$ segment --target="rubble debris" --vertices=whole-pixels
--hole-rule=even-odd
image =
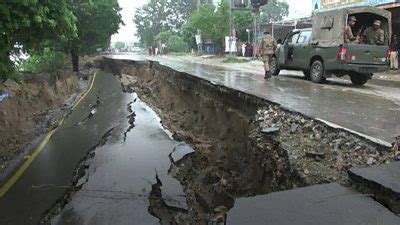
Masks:
[[[268,128],[264,128],[262,131],[263,134],[275,134],[275,133],[279,132],[280,129],[276,127],[270,127]]]
[[[293,133],[297,131],[299,127],[299,125],[297,124],[292,124],[290,128],[290,132]]]
[[[325,153],[310,151],[305,153],[306,157],[317,159],[324,159],[325,157]]]

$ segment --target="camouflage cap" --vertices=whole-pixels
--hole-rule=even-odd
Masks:
[[[350,16],[349,19],[349,21],[353,21],[356,22],[357,20],[355,16]]]

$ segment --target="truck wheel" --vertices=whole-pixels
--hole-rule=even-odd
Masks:
[[[349,75],[352,83],[353,83],[354,86],[362,86],[367,83],[367,82],[370,78],[372,76],[368,74],[356,73],[350,73]]]
[[[312,82],[317,83],[323,83],[326,79],[324,75],[325,75],[325,71],[323,63],[319,60],[317,60],[313,62],[310,69],[310,78]]]
[[[278,64],[277,58],[276,57],[272,57],[270,63],[270,68],[272,75],[276,76],[279,75],[280,71]]]
[[[306,69],[308,70],[303,70],[303,73],[306,79],[308,80],[312,79],[310,77],[310,70]]]

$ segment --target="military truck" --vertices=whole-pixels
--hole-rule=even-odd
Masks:
[[[271,71],[273,75],[278,75],[281,69],[292,70],[302,70],[306,78],[316,83],[321,83],[334,75],[338,77],[349,75],[353,84],[359,86],[363,85],[372,77],[374,73],[385,71],[389,69],[388,65],[390,57],[389,45],[391,34],[391,13],[385,10],[373,7],[355,7],[318,13],[314,15],[312,28],[308,29],[295,30],[288,34],[282,42],[278,41],[279,45],[271,61]],[[350,16],[355,16],[358,21],[356,25],[353,29],[353,32],[361,33],[365,29],[373,24],[376,19],[382,22],[381,28],[385,31],[385,45],[370,45],[361,43],[357,44],[353,43],[345,43],[344,34],[347,23]]]

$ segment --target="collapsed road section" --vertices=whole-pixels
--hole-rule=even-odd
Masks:
[[[397,156],[388,148],[344,130],[330,127],[326,124],[305,116],[294,111],[285,109],[274,103],[239,91],[215,84],[184,72],[180,72],[156,62],[145,60],[132,61],[104,58],[103,69],[119,76],[125,90],[129,92],[135,92],[157,112],[165,126],[172,132],[175,139],[188,143],[196,150],[195,154],[191,154],[178,161],[171,170],[184,187],[188,210],[171,219],[177,223],[188,224],[225,223],[228,210],[235,208],[235,199],[262,195],[274,192],[332,182],[347,186],[351,185],[348,179],[347,172],[350,168],[391,163]],[[373,200],[365,196],[361,204],[372,204]],[[387,210],[378,204],[379,210]],[[337,193],[348,193],[338,189]],[[365,218],[372,215],[365,214]]]

